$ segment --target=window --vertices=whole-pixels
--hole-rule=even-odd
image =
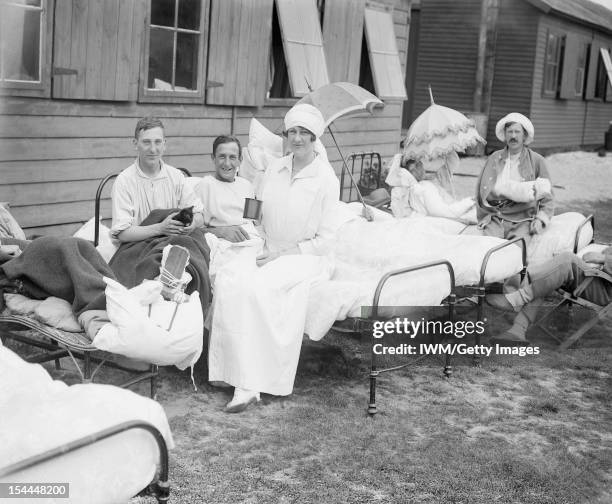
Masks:
[[[579,47],[577,63],[574,86],[574,95],[577,97],[582,97],[584,93],[585,84],[586,76],[586,70],[589,52],[590,44],[583,42]]]
[[[600,50],[598,61],[597,74],[595,86],[595,98],[597,98],[608,101],[612,100],[612,61],[609,50],[602,47]]]
[[[607,76],[606,67],[604,61],[604,56],[603,52],[608,50],[601,48],[600,53],[597,60],[597,68],[595,86],[594,94],[594,98],[603,100],[606,98]]]
[[[276,5],[273,9],[272,28],[272,35],[271,40],[269,62],[267,82],[268,82],[268,91],[266,97],[269,99],[288,98],[292,97],[286,60],[283,48],[283,44]]]
[[[46,50],[47,29],[50,29],[47,13],[49,9],[49,0],[0,0],[0,87],[18,90],[10,94],[40,96],[49,96],[49,83],[50,51]]]
[[[571,100],[582,99],[584,93],[586,70],[588,58],[589,42],[584,37],[576,33],[568,32],[563,41],[563,46],[562,67],[560,71],[560,81],[559,92],[555,96],[561,99]],[[549,89],[550,96],[553,96],[553,90]],[[551,69],[551,76],[553,72]]]
[[[150,101],[203,102],[204,85],[203,69],[205,65],[206,43],[207,35],[204,31],[208,17],[208,1],[192,0],[150,0],[148,4],[147,23],[145,38],[145,54],[141,76],[141,90],[140,101]]]
[[[280,32],[291,92],[291,96],[302,97],[311,90],[329,83],[326,59],[323,46],[319,14],[315,0],[276,0],[275,4],[280,28]],[[282,71],[278,58],[274,58],[274,83],[277,73]],[[276,42],[273,29],[272,49],[278,51],[279,46]],[[270,92],[270,97],[274,97],[274,93]],[[274,91],[274,85],[270,88]]]
[[[543,95],[556,97],[560,86],[560,82],[562,59],[562,55],[564,47],[564,37],[558,34],[548,32],[544,65]]]

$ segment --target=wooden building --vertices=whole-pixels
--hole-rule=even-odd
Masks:
[[[233,133],[246,143],[250,119],[255,116],[273,131],[280,132],[287,109],[312,87],[339,80],[354,82],[372,90],[385,101],[385,107],[372,115],[339,119],[335,124],[338,139],[345,155],[354,151],[375,150],[387,158],[397,151],[401,132],[402,103],[405,99],[404,72],[408,39],[410,0],[202,0],[0,0],[0,201],[8,201],[17,220],[29,234],[70,234],[93,215],[93,198],[100,178],[129,166],[136,154],[131,140],[138,117],[155,114],[165,122],[167,139],[166,162],[200,175],[213,170],[210,153],[215,135]],[[336,172],[340,172],[339,154],[328,148]],[[108,198],[103,204],[104,216],[110,215]],[[329,146],[327,135],[322,140]]]
[[[507,113],[514,111],[528,115],[534,124],[536,134],[533,148],[545,151],[602,145],[612,114],[611,68],[606,72],[606,57],[612,47],[612,11],[586,0],[421,0],[411,28],[414,34],[418,31],[417,47],[409,50],[418,54],[417,61],[408,66],[407,73],[414,72],[412,84],[407,80],[409,100],[413,100],[405,125],[415,119],[429,104],[427,86],[431,84],[437,102],[484,119],[488,151],[501,147],[494,133],[495,123]]]

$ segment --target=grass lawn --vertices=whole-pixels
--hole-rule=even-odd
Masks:
[[[612,503],[612,320],[598,323],[574,348],[561,354],[544,335],[529,335],[542,350],[539,356],[494,356],[482,359],[481,367],[474,367],[469,357],[455,359],[452,378],[443,379],[442,364],[433,360],[380,377],[377,400],[380,412],[372,419],[366,413],[368,397],[367,365],[368,344],[351,341],[340,346],[352,357],[361,353],[361,360],[345,363],[336,346],[305,344],[293,394],[287,398],[264,396],[262,404],[240,415],[226,415],[221,410],[232,394],[210,386],[200,377],[198,393],[191,391],[187,375],[166,369],[159,401],[166,407],[177,445],[172,457],[173,503],[339,503],[572,504]],[[588,211],[596,211],[599,240],[612,240],[612,200],[588,204]],[[555,320],[563,331],[566,320]],[[579,202],[569,209],[585,207]],[[335,336],[334,343],[345,337]]]
[[[481,367],[474,367],[469,357],[455,358],[451,379],[442,377],[442,364],[433,359],[380,377],[377,399],[380,412],[373,418],[367,417],[369,344],[333,334],[332,342],[344,340],[341,345],[305,343],[293,394],[286,398],[264,396],[261,404],[238,415],[227,415],[221,410],[231,397],[230,391],[211,387],[201,372],[195,376],[199,389],[194,392],[188,373],[171,368],[163,369],[159,399],[169,417],[176,444],[171,456],[171,503],[265,503],[572,504],[610,504],[612,498],[612,319],[601,321],[573,349],[560,353],[548,337],[533,331],[529,337],[540,350],[539,356],[493,356],[481,359]],[[598,238],[612,240],[612,200],[589,204],[598,216]],[[554,320],[555,331],[564,332],[572,319],[562,316]],[[496,323],[503,324],[509,321],[499,316]],[[348,362],[342,358],[343,353],[352,359]]]
[[[173,501],[182,503],[353,502],[442,503],[612,503],[609,475],[612,469],[612,387],[609,327],[598,325],[579,349],[558,354],[549,343],[537,341],[542,353],[536,357],[490,357],[474,368],[469,358],[458,358],[452,379],[443,379],[439,362],[431,362],[386,375],[379,380],[378,404],[381,412],[373,418],[366,416],[367,382],[365,374],[355,370],[352,376],[345,376],[346,368],[333,352],[318,348],[304,353],[293,395],[287,398],[264,397],[263,404],[240,415],[226,415],[220,411],[231,395],[202,383],[197,393],[188,390],[187,376],[169,370],[165,375],[159,401],[166,406],[177,445],[172,457]],[[326,369],[316,369],[319,360],[327,360]]]

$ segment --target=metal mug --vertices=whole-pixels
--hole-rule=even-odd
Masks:
[[[243,217],[246,218],[256,220],[260,220],[262,212],[263,201],[259,200],[256,198],[245,198],[245,202],[244,206]]]

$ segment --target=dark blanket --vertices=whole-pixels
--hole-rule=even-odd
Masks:
[[[143,241],[122,243],[109,263],[118,281],[128,288],[138,285],[145,279],[154,279],[159,275],[163,249],[168,245],[179,245],[185,247],[190,253],[189,265],[186,270],[193,278],[185,290],[189,294],[197,290],[200,296],[203,311],[205,315],[209,305],[211,296],[211,289],[208,268],[210,256],[210,251],[205,240],[204,233],[201,229],[196,229],[189,235],[163,236],[156,237]],[[155,210],[140,224],[144,226],[154,224],[162,221],[169,215],[178,211],[177,209],[168,209],[164,210]]]
[[[78,238],[68,237],[40,237],[27,244],[21,255],[0,265],[0,280],[17,283],[19,287],[18,292],[34,299],[45,299],[53,295],[72,303],[72,309],[78,317],[83,311],[97,309],[102,310],[106,309],[105,287],[103,276],[116,278],[112,271],[90,242]]]

